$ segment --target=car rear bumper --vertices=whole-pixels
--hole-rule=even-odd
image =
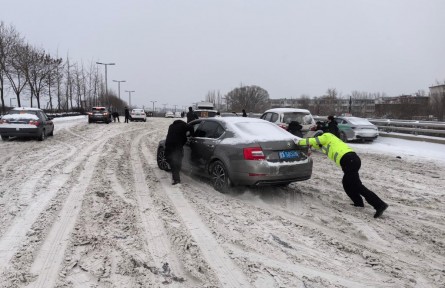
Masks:
[[[12,137],[37,137],[41,135],[42,128],[37,127],[19,128],[2,128],[4,127],[0,128],[0,134],[1,136]]]
[[[106,122],[110,121],[110,118],[107,116],[89,116],[89,118],[88,118],[90,122]]]
[[[267,161],[262,161],[258,163],[260,161],[242,161],[237,169],[233,167],[229,173],[231,180],[235,185],[258,186],[268,186],[307,180],[311,178],[313,164],[312,160],[309,156],[306,160],[284,163],[271,163]]]

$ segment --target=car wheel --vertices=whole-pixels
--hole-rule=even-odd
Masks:
[[[166,171],[170,171],[170,167],[166,159],[165,155],[165,151],[164,147],[159,146],[157,152],[157,161],[158,167],[162,170]]]
[[[1,135],[1,139],[4,141],[8,140],[9,138],[9,136],[7,136]]]
[[[41,133],[38,138],[39,141],[44,141],[46,137],[45,131],[46,130],[42,129]]]
[[[226,193],[229,191],[230,187],[230,181],[228,173],[226,168],[222,162],[220,161],[216,161],[212,164],[211,169],[211,179],[214,189],[222,193]]]
[[[344,132],[340,132],[340,139],[344,142],[346,143],[348,140],[346,134]]]

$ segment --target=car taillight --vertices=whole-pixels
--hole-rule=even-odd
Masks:
[[[94,113],[90,112],[87,112],[88,115],[92,115]]]
[[[261,148],[262,147],[249,147],[243,149],[244,159],[247,160],[261,160],[265,159],[265,156]]]
[[[287,125],[285,124],[278,124],[278,126],[286,130],[287,130]]]
[[[0,119],[0,124],[8,123],[8,120],[4,119]]]
[[[106,116],[110,113],[105,112],[104,115]]]
[[[38,126],[40,125],[40,121],[36,120],[30,120],[28,124]]]

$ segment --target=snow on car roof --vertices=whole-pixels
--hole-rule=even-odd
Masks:
[[[41,109],[40,108],[28,107],[16,107],[11,110],[19,111],[22,110],[27,110],[32,111],[30,110],[37,111],[41,111]]]
[[[25,113],[16,113],[12,114],[7,114],[2,117],[2,119],[6,120],[19,119],[30,119],[37,120],[39,119],[37,115],[33,114]]]
[[[273,108],[265,111],[264,113],[269,112],[301,112],[310,113],[310,111],[306,109],[290,108]]]
[[[223,117],[219,118],[214,118],[218,121],[226,123],[227,129],[239,137],[235,138],[230,138],[224,140],[231,143],[257,142],[258,141],[290,141],[299,138],[291,134],[290,133],[274,124],[264,120],[256,118],[242,117]]]
[[[374,125],[366,119],[365,118],[353,117],[341,117],[343,118],[350,121],[352,124],[357,125]]]

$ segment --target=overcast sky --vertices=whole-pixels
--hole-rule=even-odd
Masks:
[[[126,90],[136,90],[132,95],[132,105],[152,107],[151,101],[156,101],[156,107],[188,106],[195,102],[203,101],[209,91],[219,90],[223,95],[241,85],[257,85],[267,90],[271,98],[296,98],[302,95],[321,96],[330,88],[336,88],[344,97],[355,90],[369,92],[383,92],[390,96],[415,93],[445,79],[445,0],[439,0],[191,0],[0,0],[0,20],[15,27],[29,43],[65,57],[68,53],[72,61],[88,65],[92,62],[115,62],[116,66],[108,66],[108,87],[117,93],[117,84],[111,80],[127,80],[121,86],[121,97],[128,101]]]

